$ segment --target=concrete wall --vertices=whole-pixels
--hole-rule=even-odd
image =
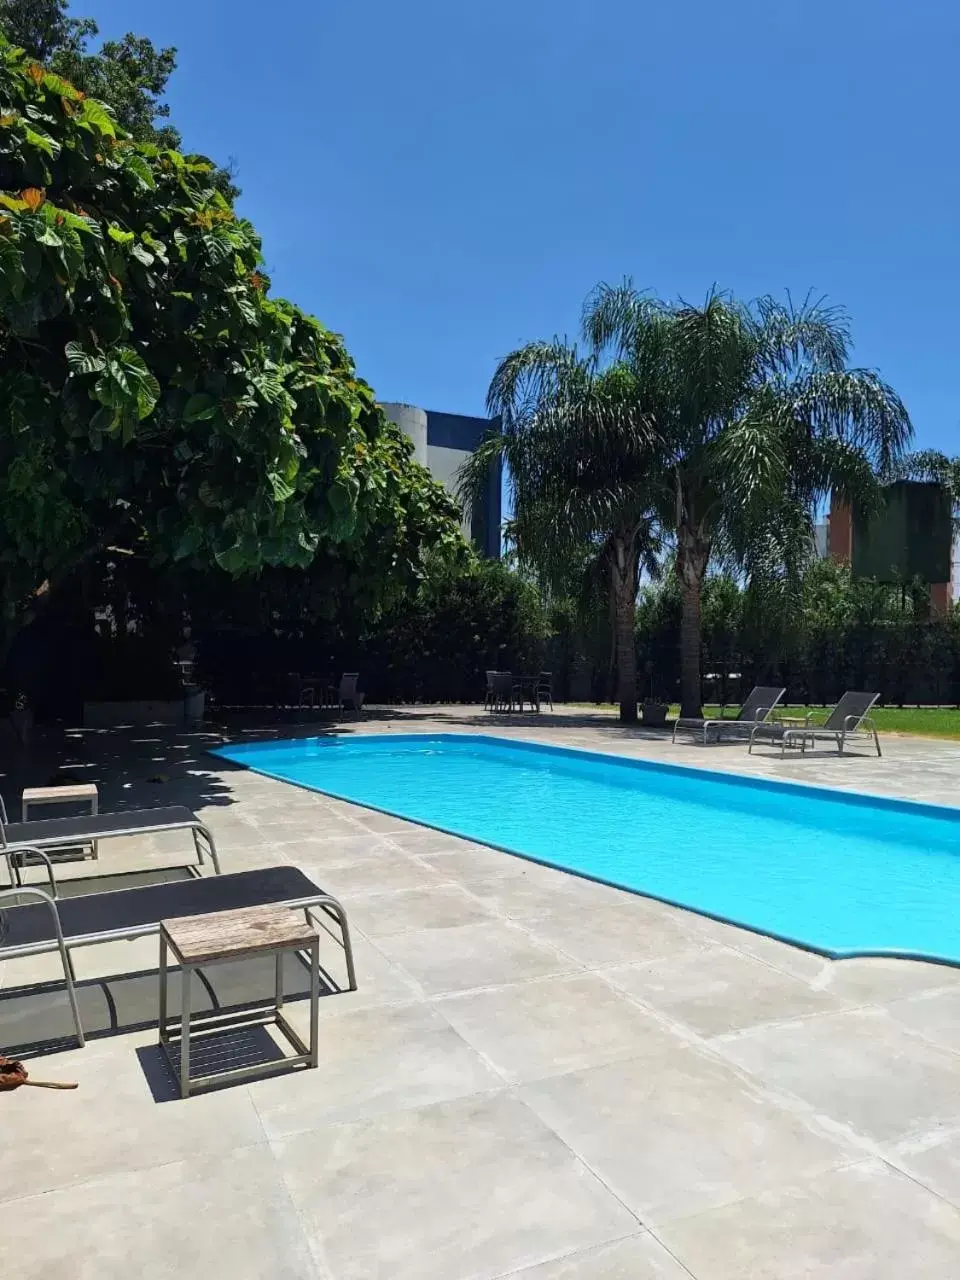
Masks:
[[[418,407],[396,402],[388,402],[381,405],[387,418],[395,423],[414,444],[414,459],[422,465],[428,466],[428,451],[427,438],[428,428],[427,413]]]
[[[448,491],[452,496],[457,497],[457,472],[496,423],[486,418],[422,410],[418,407],[395,402],[386,402],[381,404],[388,418],[396,423],[414,443],[414,455]],[[500,557],[501,493],[501,467],[492,468],[483,503],[475,510],[465,510],[463,518],[464,532],[484,555],[494,559]]]

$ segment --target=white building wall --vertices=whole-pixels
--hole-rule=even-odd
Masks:
[[[387,418],[395,423],[414,444],[414,459],[422,465],[428,466],[427,425],[427,412],[421,408],[396,402],[388,402],[380,404]]]
[[[433,477],[444,486],[453,497],[457,499],[457,472],[470,455],[469,451],[434,445],[429,445],[427,451],[427,464]],[[471,517],[468,509],[462,519],[462,526],[466,537],[470,538],[471,528]]]

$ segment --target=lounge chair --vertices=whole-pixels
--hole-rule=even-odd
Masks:
[[[40,849],[32,851],[46,864],[51,892],[32,886],[0,890],[0,960],[52,952],[60,953],[69,1003],[79,1044],[85,1043],[75,990],[76,980],[70,955],[71,948],[158,934],[161,920],[266,905],[303,909],[309,918],[311,910],[322,910],[340,926],[350,991],[356,989],[355,970],[346,914],[337,900],[320,889],[296,867],[282,866],[58,899],[56,895],[56,883],[49,861]]]
[[[5,806],[0,796],[0,852],[13,854],[8,863],[12,883],[21,883],[20,873],[25,857],[39,849],[51,851],[115,837],[124,837],[180,830],[191,831],[199,865],[203,865],[205,853],[209,853],[215,871],[219,874],[220,868],[214,838],[209,830],[190,809],[180,806],[172,806],[70,817],[8,822]]]
[[[358,718],[365,700],[365,694],[357,689],[359,673],[344,673],[341,678],[338,694],[339,711],[342,715],[346,703],[351,706]]]
[[[822,725],[813,723],[812,713],[808,713],[804,724],[792,726],[774,723],[756,724],[751,731],[749,751],[752,752],[754,743],[758,738],[781,744],[781,755],[785,754],[786,749],[799,743],[802,752],[808,744],[813,748],[818,740],[828,739],[837,742],[838,752],[842,756],[847,741],[852,738],[872,738],[879,758],[882,754],[875,725],[869,713],[879,698],[879,693],[847,690]]]
[[[715,742],[723,736],[731,736],[745,739],[752,735],[753,728],[759,723],[766,722],[786,691],[785,687],[767,687],[757,686],[752,689],[735,719],[678,718],[674,725],[672,741],[675,742],[678,730],[687,730],[695,734],[702,733],[704,745],[708,742],[710,732],[715,731]]]

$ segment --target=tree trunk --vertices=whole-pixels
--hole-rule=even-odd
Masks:
[[[682,601],[681,642],[681,717],[697,718],[702,714],[700,657],[701,649],[701,591],[710,552],[710,544],[693,530],[682,526],[678,531],[678,569],[681,581]]]
[[[635,629],[636,625],[637,559],[633,538],[618,538],[614,540],[612,563],[612,581],[616,610],[616,636],[618,691],[621,722],[633,723],[637,722],[637,675]]]

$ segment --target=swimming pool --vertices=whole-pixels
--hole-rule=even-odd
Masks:
[[[482,736],[448,734],[358,736],[228,745],[213,752],[250,769],[729,921],[837,957],[868,954],[912,956],[960,963],[960,810],[911,803]]]

